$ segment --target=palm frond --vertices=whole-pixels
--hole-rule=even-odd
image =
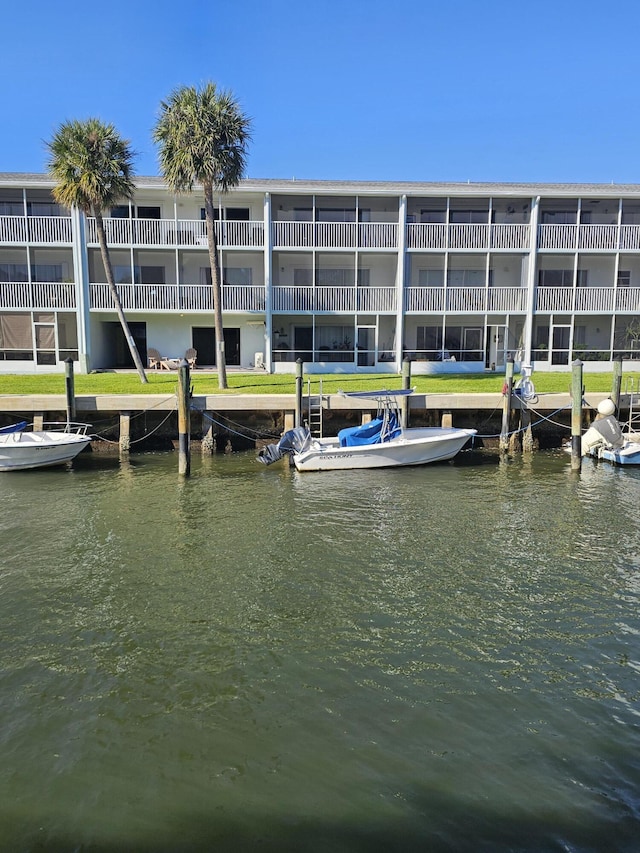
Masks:
[[[107,124],[93,117],[84,121],[74,120],[62,123],[47,146],[49,153],[48,168],[56,183],[53,193],[56,200],[67,207],[77,206],[86,213],[101,211],[123,200],[133,198],[134,190],[132,161],[134,156],[128,141],[123,139],[112,124]]]
[[[201,88],[183,86],[174,90],[166,101],[161,102],[159,118],[154,130],[154,139],[159,145],[159,158],[161,170],[167,182],[174,192],[191,192],[195,183],[210,184],[217,190],[224,192],[239,184],[246,167],[246,147],[251,138],[251,121],[242,112],[238,103],[231,92],[218,90],[214,83],[208,82]]]

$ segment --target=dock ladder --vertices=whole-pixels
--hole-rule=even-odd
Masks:
[[[323,404],[322,379],[319,380],[319,391],[316,395],[311,393],[311,380],[307,380],[307,407],[308,427],[312,436],[320,438],[323,436]]]
[[[628,421],[626,427],[626,433],[640,433],[640,383],[637,378],[631,377],[626,378],[624,393],[628,400],[629,410]]]

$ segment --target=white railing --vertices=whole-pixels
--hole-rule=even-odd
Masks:
[[[616,290],[616,301],[615,310],[619,312],[623,312],[640,313],[640,288],[636,287],[623,287]]]
[[[207,247],[207,235],[206,220],[137,219],[104,217],[104,223],[107,242],[109,246],[156,246],[179,247],[199,246]],[[264,223],[260,221],[225,221],[216,223],[216,233],[219,247],[262,247],[264,243]],[[87,243],[97,244],[97,232],[94,218],[90,217],[87,221]]]
[[[609,313],[616,310],[616,289],[612,287],[555,288],[539,287],[536,294],[536,311],[543,313],[555,312],[568,313],[576,312],[583,313]],[[618,294],[624,293],[628,288],[619,288]],[[632,289],[639,292],[640,289]]]
[[[620,225],[620,244],[619,248],[624,251],[628,250],[632,251],[636,251],[640,250],[640,225]]]
[[[618,225],[600,225],[579,225],[579,233],[578,248],[581,250],[604,250],[609,251],[617,249],[619,241]]]
[[[396,287],[350,287],[328,286],[307,287],[287,286],[273,286],[273,312],[337,312],[396,313]]]
[[[577,249],[578,237],[577,225],[567,224],[563,225],[538,225],[538,245],[539,249],[550,249],[573,250]]]
[[[322,223],[285,221],[272,223],[272,239],[274,248],[287,247],[352,248],[398,248],[398,227],[396,223]]]
[[[422,224],[409,223],[407,227],[407,247],[411,249],[468,249],[487,250],[491,249],[526,250],[529,246],[530,227],[526,224],[442,224]]]
[[[119,284],[117,287],[123,310],[213,312],[213,288],[209,285],[135,284]],[[222,303],[223,311],[232,312],[254,312],[265,311],[265,291],[262,285],[223,285],[222,290]],[[108,284],[92,283],[90,287],[90,305],[92,310],[113,310],[113,303]]]
[[[263,221],[230,221],[216,222],[216,233],[219,246],[248,247],[264,247],[264,225]]]
[[[443,313],[445,304],[445,289],[442,287],[407,287],[405,293],[406,312],[433,313]]]
[[[76,295],[74,283],[66,282],[59,283],[37,282],[32,283],[24,282],[0,282],[0,308],[5,309],[76,309]]]
[[[461,312],[484,312],[488,311],[525,313],[528,293],[525,288],[515,287],[477,288],[408,287],[406,291],[406,312],[426,313]]]
[[[0,243],[26,243],[51,244],[70,244],[72,239],[71,217],[39,216],[28,217],[12,216],[0,216]]]

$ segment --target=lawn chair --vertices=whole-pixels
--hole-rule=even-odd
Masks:
[[[162,357],[157,349],[153,348],[148,348],[147,352],[148,356],[148,363],[149,369],[161,370],[163,369],[170,370],[171,367],[167,360]]]
[[[191,370],[195,369],[196,364],[197,352],[195,348],[191,347],[186,350],[185,354],[185,358],[187,361]]]

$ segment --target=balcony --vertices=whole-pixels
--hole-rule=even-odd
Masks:
[[[213,312],[213,290],[210,285],[132,284],[118,284],[117,288],[123,309],[131,311],[168,312],[174,311],[185,312]],[[265,312],[265,288],[261,285],[222,285],[223,311],[230,313],[241,312],[254,313]],[[111,294],[107,284],[91,283],[90,288],[90,310],[114,310]]]
[[[347,222],[324,223],[285,221],[272,223],[272,239],[274,248],[340,248],[353,249],[357,248],[398,249],[398,223],[363,223]]]
[[[565,224],[561,225],[538,225],[538,250],[563,251],[587,251],[614,252],[619,250],[624,251],[640,251],[640,225],[591,225]]]
[[[199,247],[208,248],[206,222],[202,220],[136,219],[112,218],[106,217],[104,221],[106,238],[109,247],[163,247],[182,248]],[[216,223],[216,231],[219,248],[264,248],[264,223],[260,221],[225,221]],[[91,245],[98,245],[95,218],[87,218],[87,242]]]
[[[536,313],[640,313],[640,288],[624,287],[619,288],[607,287],[559,288],[538,287],[536,297]]]
[[[273,286],[273,312],[311,313],[315,312],[340,313],[396,313],[396,287],[380,287],[284,286]]]
[[[21,245],[31,244],[64,245],[72,244],[72,236],[71,217],[39,216],[28,217],[18,216],[0,216],[0,244]]]
[[[530,235],[530,226],[526,224],[437,224],[409,223],[407,227],[407,248],[421,250],[477,250],[481,251],[498,250],[524,251],[529,249]]]
[[[76,309],[76,299],[75,284],[68,282],[31,282],[0,282],[0,309],[11,309],[22,310],[26,309],[39,310],[70,309]]]
[[[525,288],[517,287],[496,287],[488,288],[482,287],[460,288],[426,287],[408,287],[405,292],[406,312],[423,314],[436,313],[483,313],[487,312],[510,313],[526,313],[527,292]]]

